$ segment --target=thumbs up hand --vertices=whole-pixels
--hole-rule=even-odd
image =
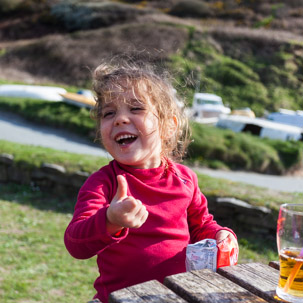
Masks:
[[[145,207],[140,200],[138,200],[131,196],[127,196],[127,191],[128,185],[126,180],[123,175],[118,175],[117,178],[118,185],[116,194],[112,200],[110,205],[107,210],[107,229],[110,234],[114,234],[118,232],[124,228],[137,228],[141,227],[148,217],[148,213]]]

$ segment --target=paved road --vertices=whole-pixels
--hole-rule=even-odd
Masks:
[[[38,145],[64,151],[85,154],[107,157],[110,159],[109,154],[89,141],[68,132],[47,127],[38,126],[23,119],[13,114],[3,113],[0,112],[0,139],[26,144]],[[303,192],[303,177],[292,177],[272,176],[253,173],[213,170],[205,168],[195,168],[195,170],[210,176],[224,178],[233,181],[242,182],[271,189],[289,192]]]
[[[48,147],[59,150],[82,154],[88,154],[98,156],[107,157],[108,153],[88,140],[86,140],[67,131],[61,130],[57,130],[53,128],[41,126],[37,126],[37,124],[31,123],[13,114],[0,112],[0,139],[18,143]]]
[[[206,168],[193,168],[198,172],[217,178],[221,178],[237,182],[241,182],[266,188],[280,191],[291,192],[303,192],[303,177],[281,176],[277,176],[260,174],[248,172],[225,171],[221,170],[214,170]]]

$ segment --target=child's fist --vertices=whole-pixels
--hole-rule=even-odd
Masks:
[[[230,232],[226,230],[221,230],[216,233],[216,240],[217,244],[218,244],[226,238],[229,237],[231,240],[235,248],[236,247],[238,250],[238,244],[237,240],[234,235]]]
[[[125,227],[130,228],[137,228],[141,227],[148,217],[148,213],[145,207],[140,200],[138,200],[133,197],[127,195],[127,189],[128,185],[126,179],[120,174],[117,178],[118,185],[116,194],[107,210],[107,229],[110,234],[114,234],[120,231]]]
[[[239,251],[238,244],[235,236],[230,232],[226,230],[221,230],[216,234],[217,248],[218,246],[217,263],[217,268],[225,266],[235,265],[237,264]]]

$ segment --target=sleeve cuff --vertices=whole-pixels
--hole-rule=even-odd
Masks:
[[[126,237],[127,237],[129,230],[128,228],[125,228],[113,235],[109,234],[106,227],[106,213],[108,206],[104,208],[99,210],[98,219],[96,220],[96,224],[98,225],[97,229],[102,241],[103,242],[109,245],[110,244],[116,243],[122,240]]]

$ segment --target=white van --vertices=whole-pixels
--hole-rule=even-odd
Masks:
[[[224,106],[222,99],[220,96],[214,94],[204,93],[195,93],[194,96],[193,103],[192,107],[193,117],[198,118],[217,118],[223,114],[230,114],[231,110],[229,107]]]
[[[297,111],[285,109],[280,109],[278,110],[280,111],[271,113],[266,116],[266,119],[285,124],[290,125],[296,126],[302,128],[303,128],[303,111],[297,110]]]
[[[285,141],[290,140],[299,141],[303,141],[303,129],[299,127],[285,124],[264,119],[258,118],[252,118],[243,116],[229,115],[231,116],[220,117],[216,125],[218,127],[226,129],[230,129],[236,132],[248,132],[254,135],[259,136],[263,138],[266,137],[272,139],[276,139]]]

